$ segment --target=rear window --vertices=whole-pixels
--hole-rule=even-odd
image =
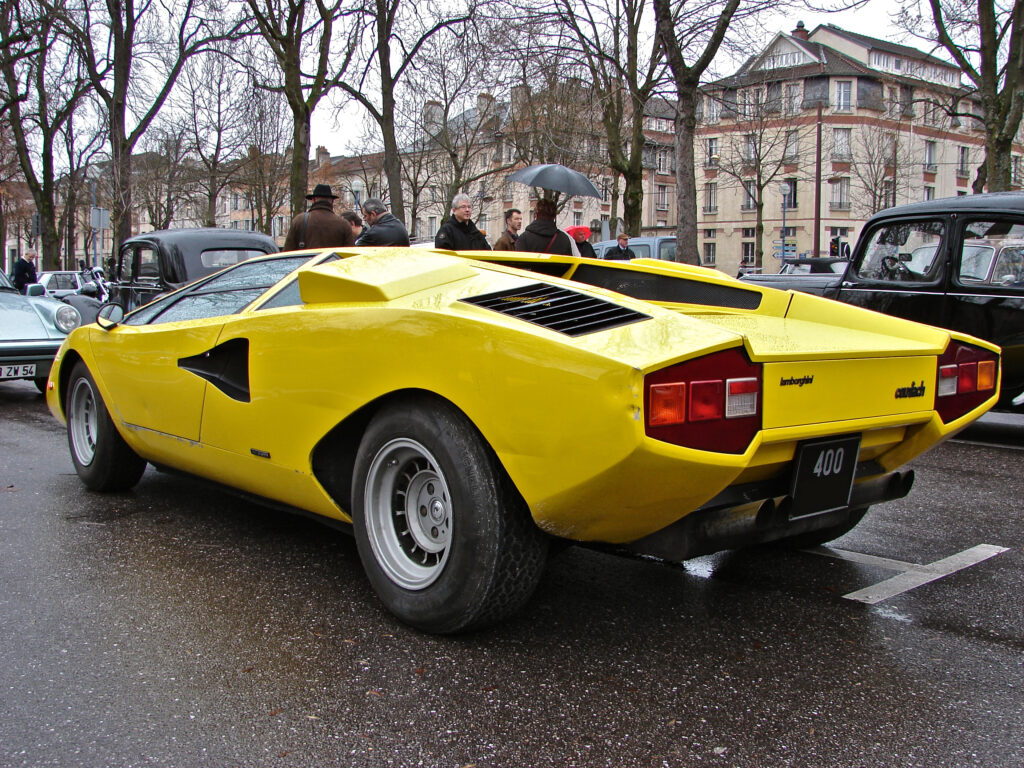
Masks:
[[[202,269],[200,277],[211,274],[224,268],[255,257],[267,255],[264,251],[257,249],[233,248],[223,248],[219,249],[211,249],[202,251],[200,255],[200,261]]]

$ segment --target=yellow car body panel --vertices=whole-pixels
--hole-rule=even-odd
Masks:
[[[801,440],[859,433],[861,459],[890,472],[964,426],[994,404],[999,392],[948,425],[934,411],[935,364],[951,339],[950,333],[805,295],[752,286],[708,270],[656,262],[633,265],[631,271],[761,294],[756,309],[748,310],[640,300],[570,281],[586,260],[515,254],[515,259],[565,265],[566,280],[495,263],[499,256],[400,249],[345,249],[334,262],[307,265],[243,311],[228,316],[178,323],[78,329],[68,337],[53,366],[55,382],[69,353],[89,367],[123,437],[141,457],[320,515],[348,521],[344,500],[332,496],[314,469],[314,451],[332,429],[357,412],[397,393],[421,390],[450,401],[476,425],[543,530],[571,539],[620,543],[638,540],[676,522],[734,484],[786,475]],[[762,427],[742,454],[697,450],[652,439],[645,433],[644,376],[668,366],[736,347],[763,366]],[[573,337],[467,302],[466,298],[539,284],[568,288],[644,314],[648,319]],[[178,366],[178,360],[237,339],[247,340],[249,401],[240,400]],[[259,306],[296,278],[304,304],[268,309]],[[928,380],[927,396],[900,398],[895,391]],[[50,410],[63,419],[61,386],[48,392]],[[994,351],[993,345],[952,334],[954,338]]]

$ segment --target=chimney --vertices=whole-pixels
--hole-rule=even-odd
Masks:
[[[525,85],[518,85],[511,88],[511,106],[513,114],[518,116],[526,104],[530,97],[530,88]]]
[[[482,122],[494,116],[494,97],[487,93],[479,93],[477,97],[477,113],[478,119]]]
[[[316,162],[317,168],[321,168],[330,164],[330,154],[324,146],[318,146],[316,149]]]
[[[798,21],[795,29],[791,33],[792,36],[798,38],[802,40],[808,40],[809,34],[806,29],[803,21]]]
[[[429,135],[435,136],[441,129],[443,114],[443,109],[441,103],[436,101],[428,101],[424,104],[423,111],[423,124],[424,128]]]

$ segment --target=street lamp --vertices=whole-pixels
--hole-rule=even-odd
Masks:
[[[790,193],[791,189],[790,183],[785,181],[780,184],[779,188],[782,198],[782,235],[781,240],[782,248],[781,257],[782,265],[786,264],[786,219],[787,199]]]

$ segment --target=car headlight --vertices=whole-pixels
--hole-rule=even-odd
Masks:
[[[70,305],[66,305],[59,308],[55,314],[55,324],[57,328],[66,334],[81,324],[81,317],[78,311]]]

